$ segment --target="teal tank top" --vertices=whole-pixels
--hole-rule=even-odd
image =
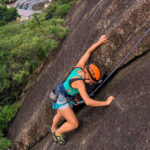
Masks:
[[[75,68],[70,74],[64,82],[63,84],[65,89],[67,93],[68,94],[72,96],[73,96],[79,93],[78,89],[76,89],[72,88],[70,84],[69,83],[70,79],[74,77],[80,77],[78,78],[83,79],[82,76],[77,73],[77,71],[82,70],[81,68]]]

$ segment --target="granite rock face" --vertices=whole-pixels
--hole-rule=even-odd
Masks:
[[[120,150],[149,150],[150,148],[150,112],[150,85],[150,68],[149,70],[150,62],[150,52],[145,54],[117,72],[115,76],[104,86],[98,94],[96,98],[99,99],[106,99],[109,95],[113,95],[117,98],[110,106],[106,107],[96,107],[98,108],[90,107],[85,107],[77,113],[80,124],[79,128],[71,133],[67,134],[68,141],[67,145],[63,146],[54,143],[50,134],[43,140],[36,144],[31,150],[65,150],[63,149],[72,150]]]
[[[93,54],[90,61],[99,64],[102,74],[108,74],[121,60],[136,43],[139,39],[150,26],[150,1],[146,0],[141,1],[137,0],[93,0],[79,0],[73,8],[68,16],[67,21],[70,28],[70,32],[55,57],[44,70],[37,79],[37,80],[26,93],[21,107],[9,130],[9,136],[13,142],[13,149],[18,150],[25,150],[33,144],[37,142],[41,137],[45,135],[50,127],[54,113],[49,106],[48,97],[50,90],[60,82],[68,72],[77,62],[84,53],[93,43],[97,41],[102,34],[108,34],[110,42],[98,48]],[[129,149],[142,150],[150,149],[149,139],[150,127],[149,109],[150,105],[149,99],[150,95],[150,83],[149,76],[150,72],[149,68],[150,62],[150,56],[149,52],[150,46],[150,38],[149,34],[123,64],[122,69],[116,73],[114,77],[100,92],[95,99],[106,99],[107,96],[112,95],[116,96],[116,101],[110,106],[106,108],[102,108],[84,107],[77,115],[81,123],[79,129],[69,134],[69,139],[68,143],[65,147],[65,149],[96,149],[115,150],[121,149],[125,150]],[[64,149],[63,147],[53,144],[51,136],[51,134],[31,148],[34,150]]]

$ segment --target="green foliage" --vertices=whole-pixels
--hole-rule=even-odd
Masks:
[[[58,6],[58,3],[56,2],[54,3],[53,1],[50,6],[46,9],[46,16],[45,16],[47,20],[50,19],[55,16],[55,12]]]
[[[6,5],[8,2],[8,0],[0,0],[0,4],[2,5]]]
[[[68,32],[68,28],[67,28],[63,19],[53,17],[49,20],[45,20],[46,13],[39,14],[35,14],[34,18],[26,22],[26,24],[22,25],[15,22],[8,23],[7,25],[0,27],[0,83],[1,81],[0,88],[0,101],[3,101],[3,99],[16,99],[19,97],[17,96],[21,91],[21,90],[25,85],[28,80],[29,75],[36,71],[37,67],[39,67],[44,58],[48,55],[50,51],[57,48],[59,44],[60,39],[62,39],[66,36]],[[59,0],[52,4],[58,7],[55,12],[58,16],[63,13],[60,13],[65,6],[67,6],[67,2],[70,6],[71,2],[68,0]],[[3,11],[1,11],[0,16],[1,20],[3,17]],[[2,7],[3,10],[7,10],[6,7]],[[13,15],[13,10],[12,13]]]
[[[2,131],[6,129],[7,127],[8,122],[14,117],[17,111],[21,104],[19,101],[18,103],[10,104],[5,104],[4,106],[0,106],[0,131]]]
[[[0,66],[1,64],[0,71],[0,102],[4,99],[16,99],[21,90],[26,83],[30,74],[34,73],[35,72],[37,67],[39,67],[44,58],[48,55],[50,51],[57,48],[59,44],[60,39],[64,38],[67,34],[68,33],[68,29],[65,25],[65,21],[62,19],[53,19],[47,20],[49,21],[44,20],[44,15],[38,15],[37,18],[39,20],[40,24],[34,19],[30,20],[24,25],[17,24],[16,22],[12,22],[9,24],[2,27],[0,27]]]
[[[58,17],[62,18],[66,16],[71,7],[71,5],[69,4],[65,4],[60,6],[56,9],[55,15]]]
[[[20,71],[14,74],[13,79],[13,80],[19,82],[17,83],[22,83],[23,82],[24,78],[27,78],[25,77],[29,75],[29,72],[24,70],[20,70]]]
[[[0,150],[8,149],[10,147],[11,143],[11,141],[6,138],[2,137],[1,136],[0,134]]]
[[[65,17],[72,6],[74,4],[75,0],[59,0],[55,2],[52,2],[50,6],[46,9],[46,16],[45,16],[47,20],[53,18],[63,18]]]
[[[17,9],[13,7],[13,8],[8,9],[7,17],[6,21],[9,22],[13,20],[17,20],[16,19],[18,15],[17,12]]]
[[[18,99],[30,76],[36,72],[36,70],[41,64],[44,58],[48,56],[49,52],[56,49],[58,46],[60,41],[66,36],[68,32],[68,28],[66,26],[65,20],[63,19],[69,10],[73,2],[74,1],[68,0],[58,0],[57,2],[53,2],[49,9],[45,13],[39,14],[34,15],[33,19],[28,20],[25,24],[20,24],[15,21],[10,20],[15,20],[17,16],[15,8],[8,10],[6,7],[0,6],[0,25],[4,25],[0,27],[0,150],[9,149],[7,148],[11,145],[11,141],[4,137],[7,134],[8,124],[15,115],[21,103],[13,103]],[[48,17],[48,20],[45,19]]]
[[[22,103],[17,102],[19,103],[15,103],[11,105],[12,104],[7,104],[3,106],[0,106],[0,150],[6,149],[11,145],[11,141],[6,138],[3,137],[3,133],[5,132],[8,127],[8,122],[12,121],[11,120],[15,115],[19,108],[21,104]]]
[[[3,25],[13,20],[16,20],[17,16],[18,16],[16,8],[11,8],[9,9],[5,6],[0,6],[0,25]]]

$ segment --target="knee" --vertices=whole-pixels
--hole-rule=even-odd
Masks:
[[[53,119],[53,123],[56,119],[57,122],[57,120],[62,121],[64,120],[64,116],[63,118],[60,114],[56,114]]]
[[[79,124],[79,122],[78,121],[74,121],[73,120],[72,125],[74,129],[78,128]]]

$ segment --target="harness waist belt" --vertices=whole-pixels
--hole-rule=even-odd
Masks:
[[[63,82],[61,82],[58,86],[58,91],[59,89],[60,93],[62,93],[65,97],[66,98],[69,100],[73,99],[73,96],[72,96],[68,94],[67,93],[63,84]]]

